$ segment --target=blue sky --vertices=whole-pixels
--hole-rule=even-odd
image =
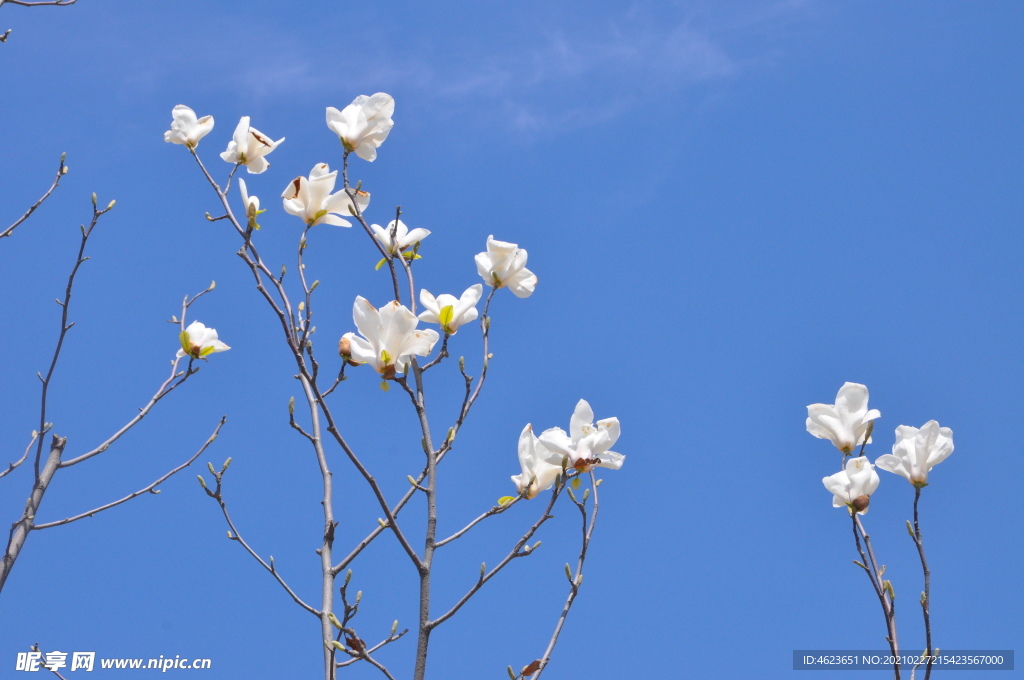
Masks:
[[[493,364],[486,390],[442,475],[441,531],[453,531],[513,489],[516,438],[524,424],[565,427],[578,398],[622,422],[623,470],[603,474],[602,510],[583,589],[545,677],[791,677],[792,649],[884,649],[882,616],[855,558],[845,511],[833,508],[820,480],[837,469],[837,451],[804,431],[805,405],[831,401],[844,381],[864,382],[881,414],[869,458],[889,452],[895,427],[935,420],[953,429],[957,451],[935,471],[921,505],[933,585],[935,645],[948,649],[1011,649],[1020,646],[1022,501],[1019,447],[1024,378],[1021,299],[1024,72],[1019,45],[1024,9],[1012,3],[608,2],[267,3],[261,2],[82,2],[67,8],[0,7],[2,69],[0,227],[8,225],[44,190],[63,151],[71,170],[54,197],[1,246],[1,463],[18,458],[38,417],[38,379],[50,357],[59,321],[57,305],[92,193],[119,202],[98,228],[75,292],[72,330],[58,370],[49,416],[73,453],[91,449],[133,415],[165,377],[182,296],[218,284],[191,312],[231,344],[106,455],[61,473],[45,498],[40,522],[75,514],[142,487],[195,451],[225,413],[229,422],[200,465],[233,456],[227,491],[233,516],[257,550],[275,561],[299,593],[318,599],[319,474],[307,446],[287,427],[286,402],[300,391],[279,333],[237,256],[236,235],[202,217],[216,202],[183,148],[162,142],[173,105],[183,103],[217,120],[199,152],[220,177],[229,167],[218,159],[240,115],[281,144],[267,173],[245,179],[268,208],[259,237],[267,261],[291,265],[300,229],[275,200],[291,178],[341,158],[322,111],[379,90],[395,95],[397,123],[373,165],[354,160],[352,172],[374,196],[367,217],[383,225],[400,204],[407,224],[433,230],[417,265],[419,285],[435,293],[460,291],[478,280],[472,261],[489,234],[524,246],[541,283],[526,301],[501,291],[493,305]],[[82,522],[32,535],[0,599],[0,669],[29,644],[114,657],[188,656],[213,658],[212,678],[317,677],[320,661],[317,627],[224,533],[223,519],[188,470],[161,486],[162,492]],[[562,564],[573,559],[579,526],[564,506],[543,533],[539,553],[516,563],[434,636],[431,677],[496,677],[541,655],[564,599]],[[390,496],[400,495],[421,461],[412,417],[401,391],[382,393],[364,368],[336,395],[349,435]],[[317,326],[324,353],[349,329],[354,295],[384,304],[390,287],[370,244],[357,231],[318,227],[312,231],[308,266],[322,282]],[[914,494],[905,480],[885,473],[865,520],[895,588],[903,648],[921,649],[919,563],[904,527]],[[393,541],[380,541],[355,568],[367,633],[413,623],[415,577]],[[475,578],[481,561],[495,563],[540,509],[534,500],[480,528],[439,561],[436,606],[455,600]],[[343,546],[374,526],[373,501],[334,450]],[[430,399],[442,423],[457,406],[459,378],[452,364],[437,370]],[[0,478],[0,513],[12,523],[30,490],[28,469]],[[406,639],[381,657],[405,677],[414,645]],[[458,335],[452,351],[476,357],[478,340]],[[357,668],[348,677],[381,677],[373,668]]]

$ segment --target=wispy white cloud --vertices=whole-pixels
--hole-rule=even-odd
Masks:
[[[742,12],[709,14],[706,7],[693,9],[694,2],[678,4],[671,13],[647,3],[634,3],[617,15],[586,21],[584,8],[575,9],[579,16],[546,17],[544,25],[517,32],[514,40],[496,36],[464,36],[429,55],[402,41],[389,41],[388,49],[379,48],[364,60],[367,65],[355,70],[342,59],[327,61],[303,44],[284,41],[249,63],[240,81],[250,95],[268,98],[337,90],[342,83],[347,91],[399,90],[446,101],[451,109],[480,112],[494,124],[525,131],[598,125],[628,114],[643,102],[699,84],[730,80],[755,67],[761,58],[770,59],[771,49],[765,45],[761,56],[751,35],[806,11],[807,0],[746,3]]]

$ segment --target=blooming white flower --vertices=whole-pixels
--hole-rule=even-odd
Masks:
[[[534,291],[538,279],[531,271],[525,268],[527,260],[527,250],[518,248],[517,244],[495,240],[491,234],[487,241],[487,251],[476,255],[475,260],[479,274],[487,284],[495,288],[507,287],[519,298],[529,297]]]
[[[357,192],[355,206],[345,190],[340,191],[332,194],[337,178],[337,171],[332,172],[326,163],[321,163],[313,167],[308,177],[296,177],[288,186],[282,195],[284,210],[290,214],[298,216],[309,226],[320,224],[327,224],[349,228],[352,224],[338,215],[356,215],[356,207],[361,214],[369,204],[370,194],[363,191]]]
[[[944,460],[953,452],[954,448],[951,429],[947,427],[940,427],[937,421],[931,420],[919,429],[914,427],[902,425],[896,428],[896,442],[893,447],[892,454],[884,454],[877,459],[875,465],[881,469],[903,476],[916,487],[920,488],[927,485],[928,472],[936,465]]]
[[[870,496],[877,488],[880,481],[874,467],[864,455],[847,461],[845,469],[822,480],[826,489],[834,495],[833,506],[838,507],[847,506],[860,514],[867,514]]]
[[[520,493],[527,499],[533,499],[540,493],[550,488],[563,471],[560,462],[560,456],[552,452],[540,443],[538,437],[534,435],[531,424],[527,424],[520,435],[518,446],[518,455],[522,474],[510,476]]]
[[[169,143],[182,144],[191,149],[196,148],[200,139],[209,133],[214,127],[214,118],[208,115],[198,119],[194,111],[185,105],[176,105],[172,111],[172,118],[171,129],[164,132],[164,140]]]
[[[250,116],[243,116],[236,127],[232,139],[229,143],[226,150],[220,154],[222,159],[233,164],[244,164],[250,174],[259,174],[263,172],[269,167],[269,163],[264,157],[272,151],[286,139],[272,141],[254,128],[250,127]]]
[[[347,152],[355,152],[360,158],[371,162],[375,160],[377,154],[376,150],[385,140],[394,124],[391,118],[394,112],[395,102],[389,94],[377,93],[371,96],[360,95],[341,111],[333,107],[326,107],[326,124],[340,139]]]
[[[588,471],[597,466],[613,469],[621,469],[625,456],[608,449],[616,442],[620,434],[619,420],[615,417],[603,419],[594,424],[592,408],[586,400],[581,399],[577,404],[570,420],[570,433],[556,427],[545,430],[538,439],[551,451],[568,458],[569,467],[582,471]]]
[[[371,229],[378,240],[388,253],[394,255],[426,238],[432,232],[422,228],[417,228],[410,231],[401,219],[397,221],[397,229],[394,219],[384,228],[376,224],[371,225]],[[396,238],[392,239],[392,230]]]
[[[205,327],[200,321],[193,321],[185,330],[181,332],[179,337],[182,348],[177,351],[177,357],[205,358],[212,353],[225,351],[231,348],[218,339],[218,335],[215,329]]]
[[[847,382],[839,390],[834,404],[817,404],[807,405],[808,417],[806,421],[806,427],[809,433],[816,437],[831,440],[834,445],[845,453],[851,453],[854,448],[862,444],[874,419],[880,417],[880,412],[874,409],[868,410],[868,390],[863,384]],[[871,438],[867,437],[867,443],[871,443]]]
[[[406,372],[412,356],[427,356],[439,338],[438,332],[430,329],[416,330],[417,317],[409,310],[394,300],[378,310],[363,298],[357,295],[353,308],[353,319],[362,338],[351,332],[344,335],[341,342],[348,340],[349,355],[355,363],[369,363],[380,374],[386,378],[393,378],[396,373]]]
[[[442,294],[435,297],[425,289],[421,289],[420,300],[426,311],[420,313],[419,320],[430,323],[439,323],[446,335],[454,335],[459,327],[478,318],[476,306],[482,295],[482,284],[476,284],[465,290],[459,299],[449,294]]]
[[[245,212],[248,226],[257,230],[261,228],[257,221],[258,216],[266,211],[260,209],[260,205],[259,198],[248,194],[246,185],[243,179],[238,178],[239,188],[242,200],[245,207]]]

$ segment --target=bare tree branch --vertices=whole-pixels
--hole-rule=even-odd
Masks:
[[[213,433],[196,453],[183,463],[165,474],[147,486],[120,499],[72,517],[57,521],[34,525],[31,529],[38,530],[61,526],[99,513],[105,510],[118,506],[148,492],[159,493],[156,487],[177,473],[191,465],[217,438],[220,430],[226,421],[226,415],[220,420]]]
[[[28,535],[32,529],[34,518],[53,476],[59,468],[60,458],[67,440],[54,434],[51,441],[50,451],[42,468],[36,476],[31,494],[20,519],[13,524],[10,533],[7,548],[0,564],[0,589],[1,591],[23,547]]]
[[[88,259],[84,254],[88,240],[100,217],[110,211],[114,204],[113,200],[106,208],[101,210],[97,208],[94,194],[92,219],[88,227],[81,226],[81,239],[76,261],[69,275],[66,286],[64,300],[57,303],[62,307],[61,326],[57,342],[46,377],[39,376],[42,383],[40,398],[40,410],[39,425],[37,431],[42,432],[48,429],[46,419],[48,389],[58,362],[63,343],[67,333],[73,326],[75,322],[68,322],[69,310],[75,278],[80,267]],[[42,438],[37,443],[34,467],[37,481],[40,473],[40,463],[42,455]]]
[[[17,220],[10,226],[0,233],[0,238],[9,237],[17,227],[29,218],[32,214],[52,193],[57,187],[63,176],[69,171],[65,164],[66,154],[62,154],[60,160],[58,169],[55,177],[49,189]],[[3,38],[0,42],[5,42],[10,29],[1,37]],[[4,0],[0,0],[0,5],[2,5]],[[5,0],[9,2],[13,0]]]
[[[193,367],[193,360],[190,359],[188,367],[183,371],[178,371],[177,368],[181,358],[177,357],[172,361],[170,376],[163,382],[145,406],[139,409],[139,413],[97,447],[72,459],[61,463],[62,468],[69,467],[84,461],[106,451],[110,446],[142,420],[158,402],[182,384],[190,377],[199,371],[199,367]]]
[[[214,499],[220,507],[229,529],[229,539],[237,542],[265,569],[272,575],[298,605],[315,616],[320,617],[321,612],[304,602],[292,589],[277,572],[273,557],[269,557],[269,563],[261,558],[240,535],[228,512],[226,502],[223,498],[222,491],[222,482],[223,476],[230,462],[230,457],[218,473],[210,464],[210,470],[214,477],[216,484],[215,490],[211,491],[207,486],[205,481],[200,474],[199,479],[200,483],[208,496]]]
[[[577,501],[570,488],[568,492],[573,502],[580,511],[582,519],[582,543],[575,575],[567,574],[570,585],[570,590],[547,647],[537,666],[537,669],[531,680],[538,680],[545,667],[549,662],[562,629],[579,591],[583,578],[583,568],[596,523],[599,506],[598,492],[599,482],[590,471],[591,488],[593,492],[593,504],[589,524],[585,504],[587,499],[586,492],[583,501]]]
[[[27,459],[28,455],[36,441],[41,435],[38,431],[33,431],[32,434],[31,439],[22,457],[16,461],[9,464],[8,469],[0,472],[0,477],[5,476],[11,472],[23,463]]]
[[[481,573],[478,580],[463,597],[458,600],[449,610],[440,616],[428,622],[427,626],[431,629],[436,627],[453,616],[483,585],[497,574],[514,559],[532,554],[532,549],[528,547],[524,550],[527,543],[544,523],[554,517],[550,514],[556,500],[565,486],[566,479],[563,475],[556,484],[551,494],[550,499],[542,515],[516,543],[512,549],[501,562],[489,571],[485,570],[485,565],[481,565]]]

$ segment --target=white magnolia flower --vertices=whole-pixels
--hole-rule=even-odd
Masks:
[[[360,95],[349,105],[340,111],[333,107],[327,107],[326,112],[327,125],[340,139],[347,152],[355,152],[360,158],[371,162],[375,160],[377,154],[376,150],[385,140],[394,124],[391,118],[394,112],[395,102],[389,94],[377,93],[371,96]]]
[[[863,443],[872,421],[881,416],[878,410],[868,410],[868,390],[863,384],[847,382],[840,388],[834,405],[828,404],[812,404],[807,407],[808,415],[806,426],[809,433],[816,437],[831,440],[834,445],[845,453],[851,453],[855,448]],[[866,443],[872,443],[869,436]]]
[[[533,499],[540,493],[550,488],[562,472],[560,456],[552,452],[540,443],[538,437],[534,435],[531,424],[527,424],[520,435],[518,447],[518,455],[522,473],[511,477],[520,493],[527,499]]]
[[[847,461],[845,470],[824,478],[823,483],[826,489],[834,495],[833,506],[838,507],[848,506],[860,514],[867,514],[870,496],[878,487],[880,480],[873,466],[864,455]]]
[[[214,127],[214,118],[208,115],[198,119],[194,111],[189,107],[182,105],[176,105],[172,111],[172,118],[171,129],[164,133],[164,140],[169,143],[182,144],[191,149],[195,149],[201,138],[208,134]]]
[[[417,228],[410,231],[401,219],[397,221],[397,230],[394,219],[384,228],[376,224],[371,225],[371,229],[377,239],[388,253],[394,255],[402,251],[427,237],[432,232],[422,228]],[[395,236],[394,241],[392,237],[393,228]]]
[[[231,348],[218,339],[218,335],[215,329],[206,327],[200,322],[194,320],[180,335],[181,348],[177,352],[177,357],[205,358],[212,353],[225,351]]]
[[[326,163],[321,163],[313,167],[308,177],[297,177],[288,186],[282,195],[284,210],[290,214],[298,216],[309,226],[320,224],[327,224],[349,228],[352,224],[338,215],[356,215],[356,206],[361,214],[369,204],[370,197],[369,193],[362,191],[357,192],[355,207],[345,189],[332,194],[337,179],[337,171],[332,172]]]
[[[272,141],[254,128],[250,127],[250,116],[243,116],[240,120],[228,145],[226,150],[220,154],[222,159],[233,164],[244,164],[250,174],[259,174],[263,172],[269,167],[269,163],[264,157],[272,151],[286,139]]]
[[[538,278],[525,267],[527,260],[527,250],[518,248],[517,244],[494,240],[493,236],[489,236],[487,242],[487,251],[476,255],[475,260],[479,274],[487,284],[495,288],[507,287],[519,298],[529,297],[534,291]]]
[[[944,460],[953,452],[954,448],[951,429],[947,427],[940,427],[936,420],[931,420],[919,429],[914,427],[902,425],[896,428],[896,440],[891,453],[880,456],[876,461],[876,465],[881,469],[903,476],[916,487],[920,488],[927,485],[928,472],[936,465]]]
[[[257,222],[258,216],[266,210],[260,210],[260,205],[259,198],[248,194],[246,185],[243,179],[238,178],[239,188],[242,200],[245,207],[245,212],[248,226],[254,229],[260,229],[260,225]]]
[[[422,312],[419,316],[420,320],[430,323],[439,323],[446,335],[454,335],[459,327],[478,318],[478,313],[476,306],[482,295],[482,284],[475,284],[467,289],[458,300],[451,294],[442,294],[435,297],[425,289],[421,289],[420,300],[426,311]]]
[[[597,466],[613,469],[621,469],[625,456],[608,449],[616,442],[620,434],[620,427],[618,419],[614,417],[600,420],[593,424],[594,414],[588,402],[582,399],[577,404],[570,421],[570,430],[568,434],[560,428],[550,428],[540,435],[539,440],[551,451],[568,458],[569,467],[582,471],[588,471]]]
[[[417,317],[409,310],[394,300],[378,310],[363,298],[357,295],[353,308],[353,319],[362,338],[351,332],[344,335],[341,342],[348,340],[349,355],[355,363],[369,363],[380,374],[386,378],[392,378],[397,373],[405,373],[413,356],[427,356],[439,338],[438,332],[430,329],[416,330]]]

